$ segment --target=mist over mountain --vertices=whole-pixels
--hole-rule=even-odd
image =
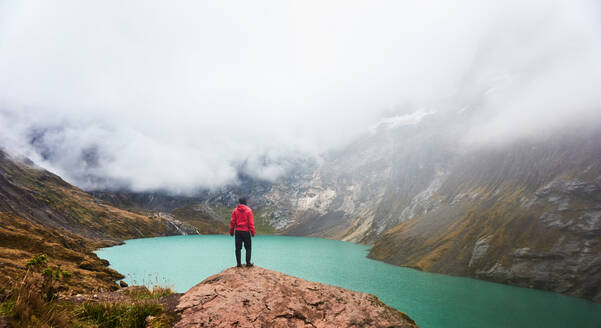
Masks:
[[[79,275],[73,281],[76,288],[116,288],[117,275],[92,250],[127,239],[182,234],[228,234],[233,208],[243,194],[253,211],[257,235],[270,234],[326,238],[370,245],[368,257],[409,268],[556,292],[601,303],[601,16],[599,1],[482,1],[478,0],[401,2],[392,0],[358,1],[184,1],[172,3],[161,0],[83,2],[73,0],[12,2],[0,0],[0,224],[2,286],[25,271],[24,260],[43,250]]]
[[[94,196],[119,207],[172,213],[176,219],[187,222],[207,217],[226,222],[240,195],[250,195],[249,203],[263,232],[336,239],[373,245],[369,257],[425,271],[472,277],[526,287],[554,291],[599,302],[601,298],[601,242],[601,212],[599,206],[601,191],[601,123],[598,119],[587,124],[569,125],[544,133],[482,144],[465,141],[469,132],[465,122],[478,122],[481,112],[467,109],[459,113],[441,112],[425,115],[395,116],[381,121],[367,134],[341,149],[325,153],[319,161],[296,166],[291,173],[271,182],[240,175],[238,184],[200,192],[193,197],[176,197],[158,193],[95,191]]]
[[[440,129],[461,129],[459,145],[508,143],[524,137],[537,138],[567,127],[572,128],[599,119],[601,75],[600,7],[596,1],[540,1],[499,3],[478,1],[400,3],[395,1],[321,2],[264,1],[249,3],[188,1],[175,6],[163,1],[106,2],[95,4],[67,1],[55,4],[37,1],[21,3],[0,1],[0,145],[12,153],[19,153],[86,190],[124,189],[139,192],[164,191],[173,194],[194,194],[201,189],[215,189],[240,182],[240,173],[271,183],[291,172],[299,161],[321,162],[328,152],[340,150],[372,133],[374,127],[399,124],[421,113],[437,113],[449,117],[468,111],[474,113],[461,123],[440,124]]]

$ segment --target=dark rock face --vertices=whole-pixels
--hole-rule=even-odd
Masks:
[[[304,280],[255,266],[251,268],[231,268],[209,278],[192,288],[181,297],[177,309],[182,318],[175,324],[175,328],[198,327],[376,327],[417,327],[414,321],[405,314],[385,305],[373,295],[351,291],[341,288]]]

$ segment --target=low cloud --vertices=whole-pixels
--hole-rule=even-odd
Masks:
[[[421,109],[423,113],[476,109],[482,118],[466,128],[468,141],[505,140],[559,127],[567,123],[598,119],[601,107],[601,74],[600,7],[596,1],[421,1],[414,3],[391,1],[260,1],[256,2],[214,1],[185,1],[175,4],[164,1],[104,1],[100,2],[62,1],[53,4],[42,1],[0,2],[0,144],[11,151],[21,153],[85,189],[124,188],[135,190],[165,190],[185,193],[235,182],[240,171],[272,182],[300,160],[346,144],[389,116],[399,118]]]

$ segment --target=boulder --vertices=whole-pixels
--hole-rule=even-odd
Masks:
[[[385,327],[412,328],[418,326],[405,314],[384,304],[375,296],[315,282],[311,282],[288,275],[254,266],[254,267],[229,268],[218,274],[210,277],[192,288],[181,297],[176,308],[180,316],[179,321],[175,324],[175,328],[198,327]]]
[[[90,271],[95,271],[97,267],[97,265],[87,260],[85,260],[81,262],[80,263],[78,266],[79,268]]]

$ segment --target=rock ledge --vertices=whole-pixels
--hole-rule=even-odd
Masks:
[[[384,327],[413,328],[418,326],[407,315],[384,304],[375,296],[301,279],[255,266],[251,268],[230,268],[208,278],[185,293],[180,299],[177,310],[181,317],[174,327],[180,328],[189,327]]]

